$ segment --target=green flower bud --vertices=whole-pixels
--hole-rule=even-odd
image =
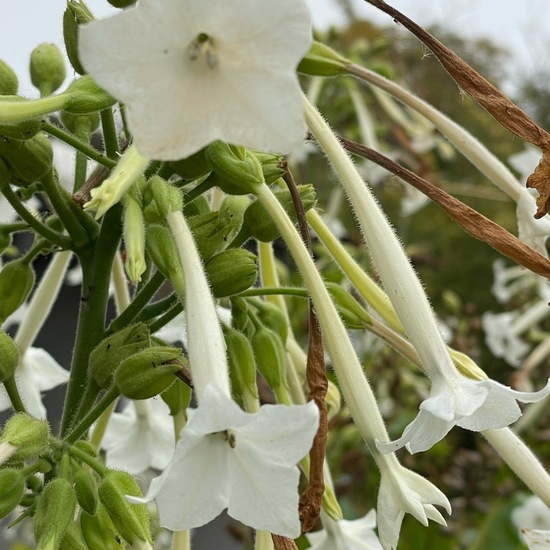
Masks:
[[[123,221],[123,231],[126,253],[125,270],[131,282],[136,283],[140,281],[142,274],[146,271],[145,250],[145,230],[143,214],[141,204],[137,197],[135,192],[136,186],[134,186],[123,197],[124,210]]]
[[[275,331],[281,338],[284,343],[286,342],[288,334],[288,323],[285,314],[276,306],[270,302],[259,300],[254,300],[253,304],[258,310],[258,317],[262,324]]]
[[[119,8],[124,8],[132,5],[136,3],[136,0],[108,0],[108,3],[114,7]]]
[[[169,165],[173,171],[175,173],[186,181],[192,181],[198,179],[212,171],[212,167],[207,157],[205,149],[203,149],[185,159],[170,162]]]
[[[96,514],[93,516],[84,511],[80,514],[80,526],[83,538],[89,550],[123,550],[126,545],[119,536],[117,531],[112,521],[103,505],[99,505]]]
[[[22,141],[15,139],[6,137],[0,140],[0,156],[3,158],[11,172],[11,183],[18,185],[25,186],[41,179],[52,169],[53,161],[53,149],[50,141],[45,133],[39,133],[28,139]]]
[[[343,57],[329,47],[317,41],[313,41],[312,45],[309,51],[299,64],[297,70],[300,73],[315,76],[335,76],[347,74],[346,66],[351,64],[351,61]]]
[[[2,383],[11,377],[14,373],[19,363],[20,357],[19,350],[10,336],[5,332],[0,330],[0,383]]]
[[[168,212],[179,211],[183,210],[183,198],[181,192],[176,188],[158,176],[152,176],[148,181],[143,193],[144,218],[149,223],[165,223]]]
[[[100,116],[98,112],[94,112],[85,114],[73,114],[66,111],[61,111],[60,114],[61,121],[66,128],[72,133],[78,136],[88,136],[95,130],[98,128],[100,121]]]
[[[116,103],[116,100],[100,87],[96,83],[91,76],[85,75],[73,81],[64,93],[68,97],[63,109],[72,114],[85,114],[105,109]]]
[[[167,227],[159,225],[151,225],[147,228],[146,235],[146,248],[158,270],[168,279],[171,280],[178,293],[183,293],[185,287],[182,268],[177,250],[170,231]]]
[[[89,366],[90,374],[95,381],[101,388],[106,389],[111,385],[114,371],[123,360],[140,351],[150,345],[151,337],[148,327],[143,323],[139,323],[128,326],[121,330],[106,338],[96,346],[90,355]]]
[[[183,211],[186,219],[188,219],[194,216],[205,214],[207,214],[211,212],[210,204],[204,193],[189,202],[185,202]]]
[[[0,519],[8,515],[19,503],[24,494],[25,484],[25,477],[21,470],[12,468],[0,469]]]
[[[62,53],[56,45],[52,43],[43,43],[35,48],[31,53],[30,62],[30,71],[32,84],[39,90],[42,97],[49,96],[59,88],[64,82],[66,75],[66,71],[64,59]]]
[[[0,272],[0,325],[14,312],[22,305],[29,294],[34,284],[35,276],[34,272],[31,266],[21,260],[14,260],[5,265]]]
[[[80,75],[85,75],[85,71],[80,62],[78,54],[78,38],[79,26],[95,19],[93,15],[85,3],[79,0],[69,0],[65,11],[63,15],[63,34],[66,52],[73,69]]]
[[[80,525],[75,521],[71,521],[65,532],[60,544],[59,550],[89,550],[89,548],[83,540]]]
[[[122,395],[134,400],[149,399],[163,392],[176,380],[175,373],[181,370],[184,363],[182,349],[164,346],[155,346],[137,353],[122,361],[115,371],[114,380]]]
[[[261,165],[265,183],[269,185],[273,183],[285,175],[285,170],[280,166],[283,159],[283,156],[260,152],[254,152],[254,154],[259,161]]]
[[[19,85],[17,75],[10,66],[6,63],[0,59],[0,95],[16,95],[18,90]]]
[[[217,212],[212,212],[188,218],[188,223],[194,237],[197,247],[202,258],[206,260],[215,254],[225,249],[237,234],[243,218],[236,217],[230,209],[226,208]]]
[[[92,472],[83,467],[78,469],[74,476],[74,487],[78,502],[81,508],[93,516],[97,512],[98,500],[96,479]]]
[[[149,526],[149,519],[146,505],[131,504],[127,499],[125,495],[143,497],[142,493],[133,476],[123,471],[110,470],[104,477],[98,489],[99,497],[114,525],[120,534],[129,544],[133,543],[136,537],[144,541],[152,542]]]
[[[235,239],[237,243],[245,242],[248,238],[253,237],[263,242],[270,242],[280,237],[279,230],[264,207],[258,200],[254,200],[250,205],[245,212],[243,223],[239,236]],[[286,190],[278,190],[274,192],[277,198],[294,223],[298,220],[290,192]],[[302,185],[298,187],[305,213],[316,205],[316,201],[315,188],[311,185]]]
[[[281,338],[273,331],[261,325],[256,327],[256,331],[252,337],[251,342],[258,369],[270,387],[274,390],[286,386],[285,373],[285,353],[283,344]]]
[[[262,168],[260,163],[256,156],[250,151],[243,149],[242,154],[236,154],[242,151],[232,148],[227,144],[218,140],[209,145],[206,149],[206,153],[217,177],[215,184],[228,194],[235,195],[254,193],[254,187],[264,183],[264,178]]]
[[[23,413],[17,413],[9,418],[0,437],[0,443],[5,442],[17,448],[14,458],[21,459],[39,455],[45,452],[48,448],[48,439],[50,434],[48,421],[44,420],[40,420]]]
[[[371,324],[371,317],[363,307],[352,297],[350,293],[345,290],[339,285],[335,283],[326,283],[326,286],[330,293],[346,327],[350,329],[364,329],[366,324]]]
[[[189,405],[192,395],[192,391],[191,387],[184,383],[176,383],[169,386],[161,395],[162,400],[170,407],[170,416],[175,416],[180,413],[185,413]]]
[[[227,351],[232,390],[237,396],[242,396],[245,389],[254,397],[258,397],[256,378],[256,366],[252,346],[248,338],[241,332],[229,327],[225,326],[223,328]]]
[[[65,532],[74,516],[77,504],[77,500],[75,492],[70,482],[66,478],[59,477],[47,484],[39,498],[38,505],[34,517],[34,529],[37,542],[37,550],[54,548],[58,548]]]
[[[223,251],[213,256],[206,262],[204,267],[208,277],[213,294],[217,298],[225,297],[239,294],[252,286],[256,280],[258,275],[258,269],[256,261],[256,256],[252,253],[246,250],[237,248]]]

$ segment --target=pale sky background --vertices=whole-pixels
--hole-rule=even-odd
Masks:
[[[526,76],[550,67],[550,0],[389,0],[391,4],[423,26],[437,24],[452,29],[465,37],[488,37],[514,52],[514,61],[508,71],[510,75]],[[42,42],[55,42],[62,46],[61,19],[66,0],[0,0],[0,57],[14,67],[20,78],[22,95],[34,96],[36,92],[31,85],[26,69],[30,53],[35,46]],[[336,0],[307,0],[313,12],[315,24],[320,27],[344,22],[344,15]],[[377,23],[392,24],[391,19],[362,0],[350,0],[352,6],[358,15]],[[104,0],[90,0],[88,4],[98,18],[117,11]]]

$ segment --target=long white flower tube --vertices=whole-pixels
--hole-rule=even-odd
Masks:
[[[229,372],[224,338],[213,297],[202,265],[202,261],[196,246],[190,229],[181,211],[172,211],[167,214],[167,221],[175,241],[181,261],[186,285],[185,304],[189,360],[192,369],[193,383],[199,402],[208,383],[214,383],[230,398],[230,391]]]
[[[257,196],[276,224],[292,255],[310,292],[326,346],[346,402],[357,426],[370,449],[382,475],[382,479],[378,499],[378,520],[380,539],[384,549],[392,549],[396,547],[404,514],[409,513],[426,526],[429,518],[445,525],[445,521],[434,505],[443,506],[450,514],[450,505],[444,494],[427,480],[401,466],[393,453],[384,455],[374,445],[375,440],[387,441],[388,436],[372,390],[366,378],[348,335],[320,275],[294,226],[285,211],[267,185],[263,184],[255,188]]]
[[[328,157],[340,179],[359,222],[366,243],[379,272],[386,291],[411,342],[416,349],[431,379],[432,386],[429,398],[422,402],[418,416],[406,429],[402,437],[390,444],[379,443],[379,448],[387,452],[407,445],[411,452],[426,450],[446,435],[454,425],[476,431],[506,427],[522,415],[516,401],[533,402],[541,399],[550,392],[550,382],[542,391],[535,393],[516,392],[491,380],[474,381],[461,375],[455,367],[438,328],[436,320],[422,286],[390,224],[367,186],[358,173],[353,163],[316,108],[304,97],[306,117],[310,129]]]

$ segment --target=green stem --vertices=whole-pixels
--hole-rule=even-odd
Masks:
[[[45,122],[43,128],[44,131],[66,143],[87,157],[110,169],[114,168],[116,165],[116,161],[107,157],[89,145],[83,142],[71,134],[48,122]]]
[[[91,426],[97,419],[120,395],[120,389],[114,384],[104,395],[98,403],[79,421],[75,427],[64,439],[66,443],[74,443],[85,433],[86,433]]]
[[[42,180],[45,191],[55,211],[72,239],[74,246],[78,248],[83,246],[89,241],[89,237],[87,233],[72,210],[68,207],[68,198],[64,197],[58,183],[55,179],[53,170],[50,170]]]
[[[8,183],[0,184],[0,190],[10,204],[21,218],[27,223],[29,227],[33,229],[40,235],[49,241],[63,249],[70,249],[72,244],[71,239],[51,229],[36,218],[33,215],[21,202],[11,188]]]
[[[240,297],[261,296],[265,296],[284,295],[292,296],[304,298],[308,298],[309,296],[308,290],[304,288],[290,287],[275,287],[271,288],[267,287],[260,287],[258,288],[252,288],[247,290],[243,292],[238,295]]]
[[[69,454],[78,459],[89,466],[101,476],[105,475],[109,469],[102,464],[87,452],[82,450],[75,446],[69,445],[64,441],[50,436],[49,441],[50,447],[58,451],[68,450]]]
[[[162,284],[165,280],[165,278],[160,271],[157,271],[134,297],[133,301],[129,304],[127,308],[123,310],[117,318],[112,321],[108,329],[108,333],[113,333],[129,325],[140,313],[154,296]]]
[[[109,108],[101,111],[101,121],[103,132],[103,136],[105,147],[105,151],[108,157],[112,159],[117,159],[119,152],[119,147],[116,128],[112,109]]]
[[[68,385],[61,427],[61,434],[66,433],[72,422],[79,421],[75,416],[87,378],[88,360],[93,348],[105,337],[105,329],[104,325],[106,316],[112,262],[118,247],[121,231],[121,205],[116,205],[104,216],[99,235],[94,245],[78,252],[83,273],[81,307],[79,317],[70,379]]]
[[[0,123],[5,124],[16,124],[27,120],[36,117],[49,114],[59,110],[63,109],[71,95],[60,95],[52,96],[36,100],[22,101],[10,101],[0,100]]]
[[[174,293],[164,298],[153,303],[152,303],[143,309],[141,313],[136,317],[136,321],[141,322],[146,322],[154,319],[158,317],[166,312],[178,303],[178,296]]]
[[[24,405],[20,394],[15,381],[15,376],[13,375],[3,382],[3,383],[13,408],[17,412],[27,412]]]
[[[181,303],[177,303],[161,317],[150,325],[150,332],[153,334],[159,330],[167,324],[172,320],[180,313],[183,311],[183,307]]]

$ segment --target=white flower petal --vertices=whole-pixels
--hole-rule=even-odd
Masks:
[[[261,3],[248,0],[235,0],[229,4],[224,0],[186,0],[165,0],[161,3],[148,0],[141,0],[137,6],[127,9],[113,17],[83,25],[80,34],[80,56],[82,63],[100,85],[126,104],[128,120],[137,148],[147,157],[167,160],[187,157],[217,139],[266,151],[287,152],[303,140],[305,133],[300,93],[295,68],[311,43],[311,16],[303,0],[265,0]],[[209,36],[209,41],[197,54],[198,59],[190,59],[189,47],[201,33]]]
[[[306,536],[311,545],[310,550],[382,550],[382,546],[377,536],[374,531],[376,527],[376,512],[373,508],[364,517],[354,520],[341,520],[333,523],[330,527],[317,532],[307,533]],[[332,521],[329,517],[326,521]]]
[[[150,468],[163,470],[170,463],[175,447],[175,439],[173,422],[169,412],[169,407],[159,398],[137,403],[131,401],[121,413],[113,413],[102,441],[101,447],[106,450],[106,461],[109,466],[125,470],[136,475]],[[140,414],[136,410],[136,406],[141,409]]]
[[[279,406],[262,407],[258,413],[250,414],[243,411],[213,383],[205,387],[198,409],[188,411],[188,422],[181,433],[172,462],[162,475],[154,480],[145,498],[139,502],[156,499],[162,525],[176,531],[200,526],[214,518],[226,507],[231,516],[254,528],[292,537],[300,535],[297,488],[299,476],[296,462],[306,454],[310,447],[318,425],[319,417],[317,407],[312,403],[300,406]]]

